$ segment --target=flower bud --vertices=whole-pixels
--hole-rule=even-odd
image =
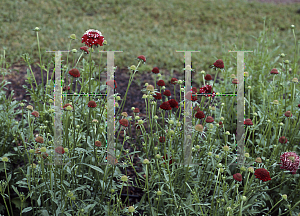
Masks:
[[[293,29],[296,27],[293,25],[291,25],[290,28]]]
[[[135,208],[133,206],[129,206],[128,208],[128,212],[132,213],[135,212]]]
[[[249,153],[245,153],[245,157],[248,158],[249,158],[250,154],[249,156]]]
[[[121,181],[125,182],[128,181],[128,177],[125,175],[124,174],[121,178]]]
[[[228,147],[227,145],[223,147],[223,150],[227,152],[230,150],[229,145]]]
[[[292,81],[294,83],[298,83],[298,79],[297,78],[293,78]]]
[[[230,133],[231,132],[227,131],[226,130],[225,135],[230,135]]]
[[[160,159],[162,157],[158,154],[156,154],[155,158],[158,159]]]
[[[283,57],[281,58],[285,57],[285,54],[283,53],[281,53],[280,56],[281,57]]]
[[[284,200],[287,200],[287,195],[285,194],[283,194],[282,197]]]
[[[242,196],[242,201],[244,201],[244,203],[247,199],[247,197],[246,196]]]
[[[242,172],[246,171],[246,169],[243,165],[240,169]]]
[[[220,162],[217,166],[217,168],[222,168],[222,164]]]
[[[104,40],[103,43],[103,45],[107,45],[107,40]]]
[[[284,64],[285,62],[285,64],[289,64],[289,60],[285,60]]]
[[[208,152],[208,155],[211,156],[212,156],[212,152]]]
[[[130,68],[130,69],[134,71],[135,69],[136,71],[136,66],[135,65],[131,65]]]
[[[8,158],[6,157],[2,157],[2,161],[4,162],[8,162]]]
[[[244,72],[244,76],[247,77],[249,77],[249,73],[248,72]]]
[[[253,167],[249,167],[248,170],[249,172],[254,173],[254,168]]]
[[[148,159],[144,159],[143,164],[150,164],[150,163]]]
[[[77,49],[72,49],[72,53],[76,53],[77,51]]]
[[[173,123],[174,125],[174,121],[173,120],[169,120],[169,122],[168,123],[172,125]]]
[[[158,120],[156,119],[160,118],[156,115],[154,117],[154,119]]]

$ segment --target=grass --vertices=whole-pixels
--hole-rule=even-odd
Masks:
[[[295,6],[276,6],[249,2],[224,0],[217,3],[190,1],[189,4],[175,1],[148,3],[137,1],[124,1],[120,3],[68,1],[63,4],[58,1],[39,3],[35,1],[5,2],[1,28],[7,49],[1,60],[3,69],[7,67],[4,62],[22,61],[21,55],[28,52],[31,59],[28,63],[47,64],[51,55],[43,52],[48,49],[53,50],[78,49],[83,45],[79,39],[88,28],[95,28],[102,32],[109,45],[94,49],[123,50],[122,54],[115,54],[115,65],[121,68],[129,67],[137,62],[135,58],[144,54],[147,58],[145,69],[140,69],[141,61],[131,73],[125,97],[116,99],[116,140],[115,153],[119,162],[118,166],[103,165],[106,156],[105,117],[105,99],[84,97],[63,99],[63,104],[72,103],[72,107],[62,111],[63,137],[62,148],[56,148],[54,137],[54,120],[55,115],[52,90],[54,86],[53,77],[47,80],[47,85],[36,83],[34,76],[25,77],[32,88],[26,88],[35,104],[20,103],[5,97],[6,79],[0,85],[0,154],[2,158],[0,190],[3,202],[0,207],[0,212],[9,215],[103,215],[106,211],[110,215],[300,215],[299,148],[300,91],[299,84],[294,78],[299,78],[299,49],[297,37],[298,27],[291,28],[291,24],[296,24],[297,15],[290,12]],[[254,125],[245,128],[245,165],[228,166],[236,161],[236,97],[219,97],[217,101],[199,96],[192,104],[203,112],[205,118],[197,118],[193,109],[192,127],[192,163],[190,167],[178,165],[184,157],[183,111],[185,99],[182,90],[178,96],[178,109],[164,110],[160,104],[171,99],[162,94],[162,100],[154,100],[150,85],[155,86],[154,82],[141,88],[147,105],[145,117],[122,113],[128,90],[134,77],[143,84],[143,73],[157,65],[166,83],[171,77],[165,74],[167,70],[183,71],[183,55],[174,51],[186,49],[202,51],[192,57],[195,81],[202,87],[203,76],[207,74],[215,75],[209,83],[215,92],[233,92],[236,87],[232,82],[232,74],[236,74],[237,55],[227,51],[245,49],[255,51],[245,55],[246,70],[250,76],[245,76],[245,118],[249,118]],[[93,93],[100,85],[91,81],[100,64],[98,52],[90,53],[79,58],[80,53],[71,53],[67,61],[62,56],[68,72],[77,61],[80,74],[81,91],[86,92],[89,88]],[[122,199],[122,190],[130,186],[145,191],[139,203],[129,203],[129,195]],[[217,69],[218,79],[215,71],[208,68],[218,59],[222,59],[225,65],[224,69]],[[130,161],[130,155],[138,154],[141,171],[136,173],[138,166]],[[290,164],[294,164],[296,173],[292,174],[288,166],[280,167],[282,157]],[[131,167],[138,177],[135,183],[128,177],[127,171]],[[52,164],[58,154],[67,165],[63,166]],[[161,93],[169,88],[173,99],[173,86],[160,87],[156,85],[156,90]],[[141,125],[135,136],[129,135],[135,124]],[[68,38],[72,33],[77,35],[76,45]],[[94,100],[98,106],[94,108],[88,107],[89,100]],[[184,84],[180,82],[175,85],[176,90],[184,89]],[[274,67],[278,69],[279,75],[269,74]],[[32,30],[36,25],[42,29],[38,34]],[[123,149],[125,141],[134,149]],[[22,113],[21,121],[14,120],[18,113]],[[287,15],[284,20],[274,13],[276,8],[279,15]],[[271,22],[261,18],[265,15],[272,18]],[[122,130],[126,132],[124,138],[118,136]],[[97,67],[91,71],[92,59]],[[16,13],[5,13],[14,8]],[[213,117],[213,123],[208,122],[209,116]],[[100,68],[103,73],[105,64],[101,64]],[[286,156],[288,151],[297,154]],[[106,57],[102,55],[101,62],[105,62]],[[55,18],[50,18],[49,14],[56,14]],[[121,173],[121,167],[126,171],[125,175]],[[129,126],[122,126],[124,120]],[[21,34],[19,29],[27,29]],[[42,51],[37,50],[38,43]],[[106,85],[101,85],[101,89],[105,89]],[[13,39],[14,34],[20,38]],[[31,13],[38,9],[39,13]],[[18,167],[21,162],[24,166]]]

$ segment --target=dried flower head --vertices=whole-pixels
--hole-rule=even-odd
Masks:
[[[257,157],[255,161],[255,162],[260,163],[262,163],[262,159],[259,157]]]
[[[35,138],[35,141],[39,143],[44,143],[44,141],[43,137],[39,136]]]
[[[195,130],[201,132],[203,132],[203,126],[201,124],[197,124],[195,127]]]
[[[37,111],[33,111],[31,114],[36,117],[39,117],[39,112]]]

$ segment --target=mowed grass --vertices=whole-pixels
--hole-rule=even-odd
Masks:
[[[32,29],[38,27],[42,29],[38,34],[41,48],[43,64],[47,64],[44,59],[50,59],[54,54],[46,53],[45,50],[67,50],[70,43],[69,35],[76,34],[77,38],[71,45],[70,50],[85,46],[81,42],[81,37],[87,29],[98,29],[109,43],[105,50],[120,50],[124,53],[115,53],[115,65],[122,69],[138,62],[133,59],[140,55],[145,55],[147,59],[147,67],[143,69],[149,71],[154,67],[171,71],[171,77],[174,70],[181,71],[184,66],[184,53],[176,53],[176,50],[199,50],[202,52],[192,54],[192,66],[196,71],[209,70],[209,65],[213,64],[216,59],[222,58],[225,63],[225,68],[236,66],[236,53],[229,53],[228,50],[251,50],[255,52],[245,54],[245,63],[248,58],[252,59],[260,53],[257,39],[261,33],[260,44],[269,43],[270,51],[280,46],[277,50],[271,53],[268,59],[273,59],[281,53],[285,53],[287,59],[293,60],[295,49],[294,39],[290,27],[291,23],[295,25],[295,32],[297,37],[299,30],[298,22],[300,15],[295,12],[300,8],[300,4],[275,5],[267,3],[251,2],[244,0],[221,0],[217,1],[191,0],[184,2],[180,0],[174,0],[162,1],[158,0],[146,1],[131,0],[113,1],[70,0],[60,1],[56,0],[48,1],[25,0],[16,1],[2,0],[0,22],[1,33],[0,38],[1,43],[0,50],[3,58],[3,47],[6,47],[5,58],[9,64],[19,63],[25,64],[21,57],[22,53],[29,53],[33,63],[39,63],[38,48],[36,34]],[[267,42],[263,39],[264,17],[266,18],[266,30],[270,34],[264,38],[275,38]],[[99,66],[100,53],[96,53],[91,57]],[[62,54],[62,59],[67,60],[67,54]],[[105,66],[107,60],[103,59],[101,65]],[[70,53],[69,63],[72,59],[74,54]],[[75,62],[80,54],[76,53]],[[101,56],[106,58],[106,53]]]

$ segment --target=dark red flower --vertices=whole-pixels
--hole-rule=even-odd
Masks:
[[[170,90],[165,90],[163,94],[168,97],[172,95],[171,94]]]
[[[210,74],[207,74],[204,79],[208,81],[212,80],[212,78]]]
[[[65,86],[63,89],[63,91],[65,91],[67,90],[65,89],[70,90],[70,86]]]
[[[221,120],[219,123],[219,126],[223,127]]]
[[[278,70],[275,68],[273,68],[270,73],[271,74],[278,74]]]
[[[165,86],[165,82],[163,80],[159,80],[157,83],[158,86]]]
[[[43,137],[39,136],[37,137],[36,137],[35,141],[39,143],[44,143],[44,141]]]
[[[244,125],[253,125],[252,120],[251,119],[247,119],[244,121]]]
[[[283,136],[279,138],[279,142],[283,144],[283,143],[287,143],[287,138],[284,136]]]
[[[285,114],[286,117],[292,117],[292,115],[291,111],[286,111]]]
[[[173,78],[171,80],[171,84],[175,84],[173,85],[177,84],[178,80],[179,79]]]
[[[156,93],[156,95],[153,95],[154,98],[158,100],[162,99],[161,93]]]
[[[86,46],[80,47],[81,51],[82,50],[87,54],[89,54],[88,47]]]
[[[195,115],[196,118],[201,119],[205,118],[204,112],[202,111],[197,111],[197,113]]]
[[[224,67],[224,65],[223,60],[219,59],[213,64],[216,68],[218,68],[223,69]]]
[[[37,111],[33,111],[31,114],[36,117],[39,117],[39,112]]]
[[[132,111],[135,113],[139,113],[140,112],[139,108],[136,108]]]
[[[208,123],[212,123],[214,121],[213,117],[209,116],[206,118],[206,122]]]
[[[186,97],[187,100],[197,101],[197,96],[194,91],[192,93],[190,92],[187,93],[185,97]]]
[[[172,109],[173,108],[178,108],[178,102],[174,99],[172,99],[168,101]]]
[[[55,152],[59,154],[64,154],[65,152],[63,147],[59,146],[60,147],[55,148]]]
[[[214,97],[215,96],[215,92],[214,91],[212,92],[212,86],[210,85],[205,85],[205,86],[200,88],[199,93],[204,94],[208,93],[212,93],[213,94],[211,95],[205,95],[206,98],[207,96],[210,97],[210,96]]]
[[[300,104],[298,104],[299,109],[300,108]]]
[[[70,70],[69,73],[69,74],[75,78],[76,78],[80,77],[80,73],[78,69],[74,68]]]
[[[143,55],[141,55],[137,57],[139,59],[144,61],[145,63],[146,61],[146,57]]]
[[[117,84],[115,80],[110,80],[106,82],[106,85],[109,85],[111,88],[116,89],[117,88]]]
[[[285,152],[284,154],[280,156],[281,163],[279,164],[283,165],[279,168],[282,169],[283,169],[291,171],[292,174],[296,174],[297,171],[299,167],[300,158],[299,157],[296,153],[292,152]]]
[[[129,122],[128,121],[127,119],[122,119],[120,120],[119,121],[119,122],[122,126],[127,127],[128,127]]]
[[[164,143],[165,141],[165,137],[163,136],[159,138],[159,142]]]
[[[67,106],[71,106],[73,108],[71,104],[68,103],[64,105],[63,108],[64,110]]]
[[[173,161],[171,158],[173,157],[171,156],[169,161],[169,165],[171,165]],[[168,160],[168,157],[166,153],[166,160]],[[165,160],[165,157],[164,156],[161,158]],[[165,163],[164,162],[164,164],[165,164]]]
[[[196,87],[192,87],[192,93],[196,93],[195,94],[197,93],[197,88]]]
[[[257,178],[263,181],[263,182],[271,180],[269,172],[267,170],[263,168],[258,168],[260,169],[256,169],[254,174],[256,177]]]
[[[88,107],[93,108],[95,108],[97,105],[95,101],[89,101],[88,103]]]
[[[171,110],[172,109],[169,103],[170,102],[163,102],[160,106],[161,109],[167,110]]]
[[[100,147],[101,147],[102,144],[101,141],[97,141],[99,140],[95,141],[95,146]]]
[[[103,46],[104,38],[102,35],[102,33],[100,31],[92,29],[88,29],[84,34],[81,39],[82,39],[82,43],[85,43],[88,47],[92,47],[93,45],[97,47],[99,46],[97,45]]]
[[[159,72],[159,71],[158,67],[154,67],[152,70],[152,71],[154,74],[158,74]]]
[[[233,178],[237,181],[241,182],[242,180],[242,175],[239,173],[237,173],[233,175]]]

